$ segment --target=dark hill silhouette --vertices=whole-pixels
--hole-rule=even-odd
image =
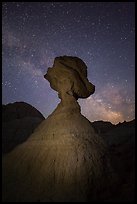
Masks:
[[[24,102],[16,102],[14,103],[8,104],[6,105],[2,105],[2,151],[3,153],[7,153],[14,149],[17,145],[25,141],[34,130],[44,119],[43,115],[35,108],[29,104],[28,104]]]
[[[116,126],[110,122],[106,121],[95,121],[91,123],[93,124],[92,125],[98,134],[101,134],[106,132]]]
[[[11,121],[16,119],[20,119],[26,117],[37,117],[43,119],[45,119],[41,113],[35,108],[29,104],[24,102],[17,102],[13,103],[10,103],[6,105],[2,105],[2,118],[3,122],[6,122]]]
[[[135,119],[129,122],[124,121],[123,123],[119,123],[116,125],[112,125],[110,122],[96,121],[92,123],[93,126],[100,136],[101,137],[105,140],[108,145],[110,158],[111,158],[111,164],[116,173],[118,174],[119,178],[117,186],[117,190],[115,195],[113,199],[113,201],[133,201],[134,199],[135,193],[134,195],[135,189],[135,139]]]

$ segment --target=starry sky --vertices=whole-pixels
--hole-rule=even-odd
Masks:
[[[102,120],[111,122],[116,125],[118,122],[129,121],[135,118],[135,15],[135,7],[134,2],[3,2],[2,7],[2,104],[12,103],[16,101],[23,101],[28,103],[37,108],[46,118],[55,109],[59,101],[57,92],[51,89],[49,83],[43,76],[46,72],[48,67],[52,66],[55,57],[65,55],[76,56],[82,59],[86,64],[88,68],[88,78],[96,87],[95,93],[86,99],[79,99],[78,101],[81,106],[81,113],[91,121]]]

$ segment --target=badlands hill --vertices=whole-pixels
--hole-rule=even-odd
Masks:
[[[17,145],[25,141],[39,124],[45,119],[41,113],[35,108],[29,104],[24,102],[17,102],[9,104],[5,105],[2,105],[2,151],[3,153],[7,153],[14,149]]]
[[[115,171],[119,176],[116,195],[113,199],[115,201],[133,201],[135,196],[135,119],[127,123],[126,121],[125,121],[116,125],[113,125],[113,124],[109,122],[99,121],[92,122],[92,125],[101,138],[103,138],[106,143],[107,143],[111,160],[111,164],[113,168]]]

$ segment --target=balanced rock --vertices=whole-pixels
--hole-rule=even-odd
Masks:
[[[107,149],[100,137],[95,132],[91,124],[80,112],[80,107],[77,101],[78,98],[86,98],[95,92],[95,86],[87,80],[87,68],[84,62],[76,57],[65,56],[55,58],[53,67],[48,69],[47,73],[44,77],[49,81],[52,88],[57,91],[61,101],[51,115],[39,125],[26,142],[17,147],[10,153],[3,157],[3,201],[6,202],[86,202],[96,200],[105,200],[106,198],[109,187],[109,182],[112,177],[112,172],[107,155]],[[102,190],[106,190],[106,194],[102,194]]]

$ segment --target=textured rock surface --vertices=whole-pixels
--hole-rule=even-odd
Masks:
[[[3,120],[2,121],[2,152],[5,153],[9,152],[19,144],[23,142],[32,134],[34,130],[44,119],[44,118],[40,112],[36,109],[30,105],[24,102],[15,102],[15,103],[2,106],[2,116]]]
[[[54,63],[52,68],[49,68],[47,73],[44,77],[50,82],[51,87],[59,93],[59,96],[62,100],[63,103],[66,99],[65,96],[70,95],[68,96],[72,96],[77,99],[78,98],[86,98],[92,94],[93,94],[95,90],[95,86],[87,80],[87,68],[86,64],[79,58],[75,57],[62,56],[64,57],[59,57],[55,58]]]
[[[113,173],[108,160],[106,147],[101,139],[94,131],[91,124],[80,112],[80,107],[77,102],[78,97],[87,97],[94,92],[95,87],[86,79],[87,72],[85,64],[78,58],[68,57],[64,57],[56,58],[54,63],[53,68],[49,68],[45,78],[49,80],[52,88],[58,91],[61,101],[53,113],[37,127],[33,134],[28,139],[28,140],[16,148],[10,153],[3,158],[3,201],[6,202],[28,202],[81,202],[93,200],[105,200],[110,196],[108,192],[112,182]]]

